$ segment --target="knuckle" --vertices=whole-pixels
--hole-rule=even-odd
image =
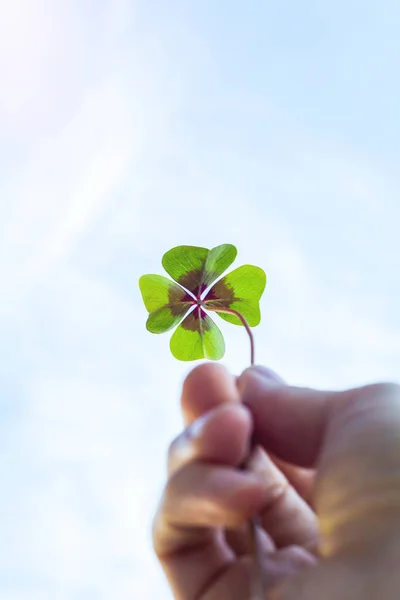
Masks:
[[[186,430],[184,431],[171,442],[168,448],[167,457],[167,471],[169,477],[173,476],[178,470],[195,459],[195,448],[189,441]]]
[[[180,435],[174,438],[169,444],[167,450],[167,461],[168,461],[172,458],[173,458],[176,453],[176,449],[179,442],[179,440],[182,434],[180,434]]]
[[[151,540],[153,549],[157,557],[160,557],[163,552],[164,542],[166,535],[165,529],[166,527],[166,517],[164,507],[164,501],[165,491],[160,499],[160,500],[152,520],[150,532],[151,536]]]
[[[179,438],[174,438],[170,443],[167,450],[167,458],[166,462],[167,470],[168,475],[171,475],[174,469],[176,452],[177,440]]]
[[[378,385],[381,389],[382,394],[386,395],[387,396],[398,396],[400,401],[400,385],[396,383],[392,382],[384,382],[386,383],[378,384]]]
[[[265,514],[285,502],[289,493],[291,490],[291,486],[287,480],[282,480],[270,485],[268,491],[268,496],[264,504],[262,512]]]
[[[396,383],[392,382],[380,382],[368,386],[359,390],[360,393],[366,389],[373,395],[385,398],[398,397],[400,403],[400,385]]]

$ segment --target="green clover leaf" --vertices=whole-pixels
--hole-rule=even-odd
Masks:
[[[232,244],[223,244],[210,250],[205,248],[192,246],[178,246],[165,253],[161,264],[174,281],[160,275],[144,275],[138,280],[145,306],[149,314],[146,325],[147,329],[152,333],[158,334],[166,332],[179,325],[170,340],[170,348],[174,357],[183,361],[190,361],[205,358],[216,360],[221,359],[225,352],[225,343],[221,332],[207,312],[216,312],[220,317],[233,324],[255,327],[261,320],[259,302],[266,285],[266,274],[261,268],[250,265],[244,265],[218,279],[235,260],[238,251]]]

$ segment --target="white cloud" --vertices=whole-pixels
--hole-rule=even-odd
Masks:
[[[2,266],[2,276],[26,280],[40,275],[42,271],[52,266],[72,250],[77,239],[90,228],[92,222],[102,210],[105,204],[111,201],[132,156],[134,142],[131,129],[130,114],[118,81],[106,81],[97,89],[91,90],[78,113],[59,135],[43,144],[25,171],[19,178],[9,200],[8,217],[3,223],[2,242],[4,250]]]

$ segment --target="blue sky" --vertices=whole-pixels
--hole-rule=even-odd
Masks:
[[[267,271],[269,283],[262,305],[263,322],[255,332],[258,358],[295,384],[338,388],[381,379],[399,380],[400,339],[399,294],[399,103],[400,9],[396,0],[273,2],[128,0],[107,1],[15,0],[0,7],[0,477],[0,595],[3,600],[87,600],[172,598],[151,551],[150,522],[164,478],[166,447],[181,426],[178,404],[180,383],[190,367],[169,356],[168,336],[151,336],[144,328],[145,314],[136,282],[143,272],[161,272],[160,255],[174,245],[187,243],[209,247],[227,242],[239,246],[238,262],[259,264]],[[228,345],[224,363],[236,373],[247,365],[248,350],[243,331],[221,324]]]

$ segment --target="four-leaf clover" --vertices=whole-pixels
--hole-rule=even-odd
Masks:
[[[244,265],[218,279],[233,262],[237,254],[237,249],[232,244],[223,244],[210,250],[205,248],[192,246],[178,246],[165,253],[161,264],[174,281],[160,275],[152,274],[144,275],[138,280],[145,306],[149,313],[146,326],[151,333],[160,334],[170,330],[179,324],[170,341],[170,348],[174,357],[183,361],[188,361],[206,358],[217,361],[225,354],[225,343],[221,332],[207,312],[217,312],[221,318],[233,324],[254,327],[260,323],[260,314],[259,301],[266,285],[266,274],[261,268],[250,265]]]

